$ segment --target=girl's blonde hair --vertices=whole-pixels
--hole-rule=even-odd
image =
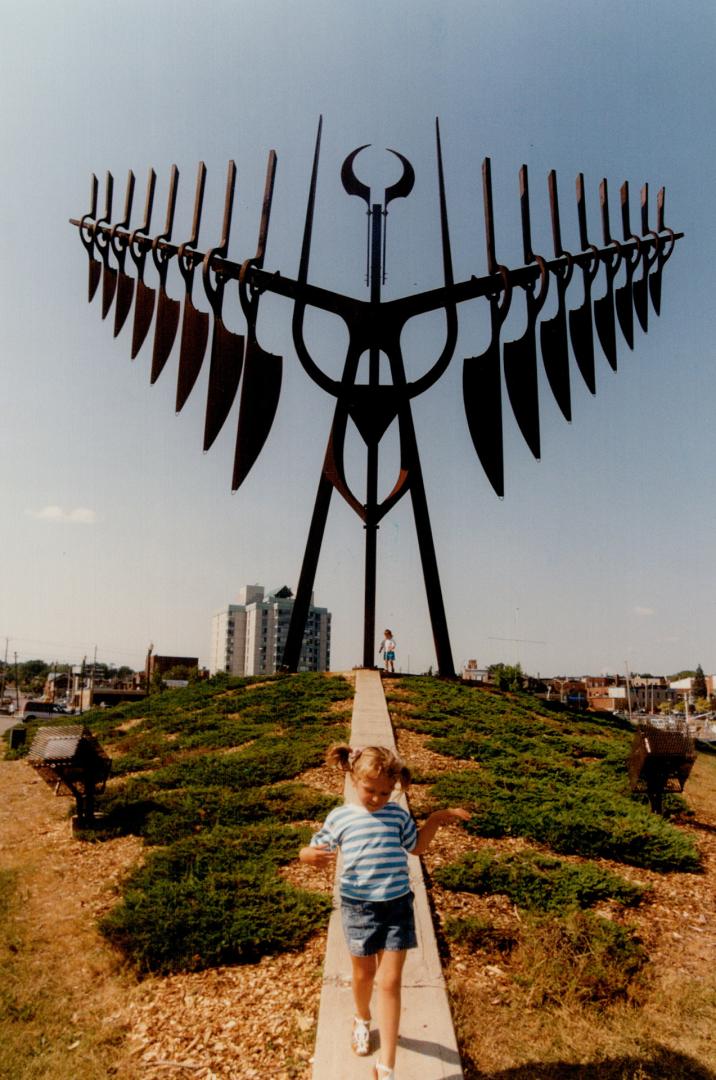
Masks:
[[[408,789],[411,779],[410,770],[390,748],[376,746],[360,747],[351,747],[347,744],[335,744],[329,748],[326,757],[327,764],[339,767],[353,777],[385,775],[394,785],[398,783],[403,791]]]

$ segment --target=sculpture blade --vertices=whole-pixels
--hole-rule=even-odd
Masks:
[[[141,278],[137,282],[135,310],[133,328],[131,358],[135,359],[145,340],[152,322],[154,310],[156,291],[152,287],[148,287]]]
[[[113,333],[114,337],[118,336],[123,327],[132,305],[134,294],[134,279],[123,271],[120,271],[118,276],[114,326]]]
[[[629,277],[624,285],[617,288],[615,292],[615,304],[617,317],[625,340],[629,348],[633,350],[634,344],[633,319],[632,288],[632,283]]]
[[[208,451],[222,427],[229,413],[237,392],[243,363],[244,337],[227,329],[219,317],[215,317],[212,341],[211,357],[203,449]]]
[[[88,293],[88,302],[92,301],[97,290],[101,277],[102,263],[90,255],[89,260]]]
[[[499,337],[493,337],[489,346],[481,355],[465,359],[463,366],[463,399],[469,431],[477,454],[488,480],[499,497],[504,496],[504,470],[500,350]]]
[[[663,263],[659,261],[656,268],[649,277],[649,289],[655,314],[660,317],[661,309],[661,295],[662,273]]]
[[[633,293],[634,309],[640,324],[645,334],[648,330],[648,278],[646,274],[633,282]]]
[[[594,320],[599,340],[605,355],[612,369],[617,371],[617,353],[613,290],[610,282],[606,293],[594,301]]]
[[[194,307],[191,294],[187,292],[184,307],[177,382],[176,411],[180,412],[189,396],[200,373],[208,341],[209,323],[209,314]]]
[[[569,323],[572,345],[577,365],[591,394],[596,394],[593,332],[591,310],[591,297],[587,291],[584,303],[577,309],[569,312]]]
[[[178,327],[180,311],[180,302],[168,296],[164,288],[160,287],[159,293],[151,369],[150,381],[153,385],[161,373],[172,350]]]
[[[102,274],[102,297],[101,318],[105,319],[111,307],[115,293],[117,281],[117,271],[105,262]]]
[[[558,286],[559,290],[557,312],[553,318],[542,321],[540,328],[540,340],[543,362],[548,381],[556,402],[566,420],[571,422],[571,401],[569,371],[569,356],[566,317],[564,302],[564,290]]]
[[[259,345],[254,335],[250,335],[247,341],[238,422],[232,484],[232,490],[236,491],[243,482],[257,459],[269,435],[278,406],[282,379],[282,357],[265,351]]]
[[[530,323],[525,334],[519,339],[504,343],[504,360],[505,380],[509,398],[516,421],[528,446],[535,458],[540,459],[540,437],[536,346],[534,324]]]

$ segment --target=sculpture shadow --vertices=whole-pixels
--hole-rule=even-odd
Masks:
[[[456,1067],[457,1071],[444,1076],[442,1080],[461,1080],[462,1074],[460,1070],[460,1057],[453,1049],[437,1042],[400,1036],[399,1041],[400,1047],[427,1058],[432,1058]]]
[[[716,1073],[691,1057],[665,1047],[660,1047],[650,1057],[626,1056],[612,1058],[593,1063],[577,1064],[558,1062],[544,1064],[536,1062],[503,1070],[484,1072],[475,1067],[469,1060],[464,1062],[464,1080],[716,1080]]]

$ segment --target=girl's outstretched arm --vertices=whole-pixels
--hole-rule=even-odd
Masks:
[[[436,811],[429,816],[418,831],[418,838],[415,846],[409,854],[422,855],[427,850],[439,827],[461,820],[465,821],[470,819],[471,813],[461,808],[451,808],[443,810]]]

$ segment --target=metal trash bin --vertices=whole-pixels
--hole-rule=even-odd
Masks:
[[[682,792],[696,758],[695,744],[685,722],[679,726],[663,727],[647,722],[640,725],[634,736],[628,763],[628,773],[632,792],[647,792],[652,810],[661,814],[664,791]]]
[[[28,753],[27,760],[45,781],[55,788],[56,794],[74,796],[76,801],[78,822],[82,824],[91,824],[94,820],[94,796],[103,791],[111,769],[111,760],[87,727],[78,725],[53,725],[39,728]]]

